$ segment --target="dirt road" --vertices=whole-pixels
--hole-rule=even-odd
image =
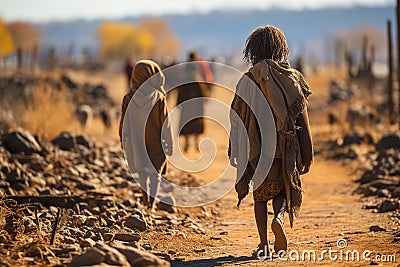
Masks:
[[[302,266],[306,265],[329,266],[363,266],[370,265],[393,266],[400,266],[400,247],[398,243],[392,243],[391,231],[395,227],[386,213],[373,213],[369,210],[362,209],[364,202],[360,200],[360,196],[352,193],[357,186],[354,182],[358,178],[354,173],[354,169],[345,166],[340,162],[330,161],[317,154],[310,173],[302,177],[305,193],[300,218],[296,219],[294,227],[290,230],[287,216],[285,220],[289,251],[292,258],[285,261],[278,259],[271,261],[262,261],[249,257],[259,242],[253,212],[253,204],[252,195],[248,196],[242,203],[240,210],[236,208],[237,197],[234,190],[221,199],[203,208],[205,210],[217,206],[220,213],[217,220],[211,218],[206,235],[196,240],[195,246],[201,249],[196,252],[187,253],[179,250],[180,246],[176,245],[177,258],[182,260],[172,260],[172,266],[271,266],[281,264],[288,266]],[[194,175],[205,183],[209,183],[218,177],[228,165],[228,159],[226,154],[228,135],[223,128],[214,122],[207,120],[206,125],[206,132],[203,137],[207,137],[215,142],[217,150],[215,160],[211,166],[203,171]],[[314,144],[326,137],[324,122],[324,111],[323,103],[326,103],[328,78],[320,76],[308,79],[314,91],[310,104],[311,111],[310,115]],[[215,97],[229,105],[232,96],[228,94],[223,90],[217,90]],[[374,225],[379,225],[387,231],[371,232],[369,227]],[[194,151],[190,151],[186,156],[191,159],[195,159],[200,155]],[[349,250],[359,254],[360,261],[353,260]],[[316,263],[312,254],[309,262],[307,252],[315,252]],[[123,92],[113,92],[116,99],[121,97]],[[326,251],[322,261],[318,260],[323,252]],[[273,236],[270,231],[269,239],[273,243]],[[370,260],[364,260],[363,253],[367,258]],[[331,260],[328,253],[331,249]],[[305,252],[305,260],[301,259]],[[194,241],[186,240],[187,244]],[[121,84],[122,76],[118,82]]]
[[[265,266],[283,264],[287,266],[321,265],[328,266],[364,266],[372,264],[378,264],[384,266],[400,266],[400,246],[396,243],[392,243],[393,237],[389,234],[394,226],[386,213],[373,213],[369,210],[362,209],[364,202],[360,200],[360,196],[352,193],[358,185],[354,182],[358,177],[353,170],[339,162],[326,159],[318,154],[310,173],[302,177],[305,192],[301,215],[295,222],[294,227],[290,229],[287,215],[285,219],[286,229],[289,242],[288,246],[291,258],[284,257],[287,261],[276,259],[262,262],[250,257],[259,242],[253,211],[253,200],[250,194],[241,205],[240,210],[236,209],[237,196],[233,190],[219,201],[224,209],[218,220],[209,230],[212,238],[218,240],[211,245],[207,241],[204,245],[205,252],[186,255],[183,262],[173,261],[171,266]],[[197,176],[207,183],[213,181],[217,174],[222,172],[228,162],[226,152],[228,136],[219,131],[216,124],[208,121],[206,127],[207,131],[206,135],[216,142],[218,149],[216,159],[211,167]],[[322,140],[326,135],[322,113],[327,90],[322,90],[326,85],[326,80],[311,79],[312,85],[322,87],[316,90],[310,104],[311,110],[310,116],[315,144]],[[387,230],[379,232],[370,232],[370,226],[379,225]],[[223,91],[217,91],[215,96],[224,102],[229,103],[229,99],[223,96]],[[352,260],[351,251],[357,251],[360,256],[360,261]],[[316,260],[308,260],[307,251],[314,251]],[[274,238],[270,230],[269,238],[272,243]],[[303,252],[305,259],[301,260]],[[331,256],[327,253],[331,250]],[[317,260],[322,256],[323,260]]]
[[[362,209],[363,202],[359,201],[359,196],[351,194],[356,186],[353,182],[354,178],[340,163],[325,160],[318,157],[311,172],[303,177],[305,194],[301,215],[295,222],[294,228],[290,229],[286,218],[286,230],[289,242],[288,246],[293,259],[299,258],[296,262],[289,259],[287,263],[275,258],[273,262],[261,262],[250,257],[252,251],[258,245],[258,237],[252,209],[252,196],[248,196],[243,203],[240,210],[236,209],[236,194],[232,192],[221,200],[225,211],[221,214],[220,221],[214,226],[214,237],[226,231],[228,235],[220,235],[222,239],[221,246],[211,247],[206,247],[206,252],[201,254],[195,254],[184,262],[173,262],[173,266],[249,266],[260,266],[280,264],[291,266],[317,265],[334,266],[344,265],[359,266],[369,265],[371,263],[362,259],[363,252],[367,250],[371,251],[369,258],[378,263],[375,258],[378,254],[385,255],[394,255],[398,257],[400,251],[399,244],[391,243],[392,239],[389,233],[392,226],[386,214],[372,213],[368,210]],[[322,250],[339,250],[338,252],[332,252],[332,258],[340,257],[340,250],[337,246],[338,240],[346,240],[347,245],[343,250],[343,261],[336,260],[330,260],[329,255],[325,254],[324,261],[312,262],[307,261],[307,254],[305,254],[306,261],[301,261],[302,253],[307,250],[315,251],[317,258],[321,257]],[[360,261],[346,261],[345,255],[348,250],[357,250],[360,254]],[[373,225],[379,225],[386,228],[389,232],[370,232],[369,227]],[[380,263],[384,266],[397,266],[395,262]],[[269,239],[273,242],[273,235],[270,231]]]

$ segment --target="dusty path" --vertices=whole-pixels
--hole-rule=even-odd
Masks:
[[[286,229],[289,241],[289,250],[298,250],[300,260],[303,250],[314,250],[319,258],[322,250],[337,249],[337,240],[346,239],[347,247],[343,249],[343,261],[331,261],[327,254],[324,261],[312,262],[302,261],[294,262],[290,260],[286,263],[276,259],[272,262],[260,262],[249,257],[252,251],[258,243],[258,237],[252,209],[252,196],[248,196],[241,206],[241,210],[235,209],[236,195],[232,192],[221,200],[225,209],[220,219],[220,224],[214,227],[215,236],[224,231],[229,233],[222,236],[224,246],[207,248],[205,253],[194,255],[190,260],[186,258],[186,262],[172,262],[172,266],[229,266],[233,265],[252,266],[260,266],[282,264],[289,266],[317,265],[334,266],[339,265],[364,266],[371,263],[363,260],[361,255],[364,250],[372,250],[371,260],[379,253],[383,255],[395,255],[399,257],[400,248],[398,244],[391,243],[392,238],[388,232],[370,232],[369,227],[373,225],[380,225],[387,229],[391,229],[390,221],[385,214],[375,214],[361,208],[363,204],[359,199],[359,195],[353,195],[352,192],[355,188],[354,179],[345,168],[338,163],[317,158],[312,170],[309,174],[303,177],[304,189],[305,191],[301,217],[295,221],[293,229]],[[360,262],[345,261],[345,254],[347,250],[358,250],[360,254]],[[382,266],[397,266],[396,263],[382,263]],[[271,232],[269,237],[272,242],[274,237]],[[296,254],[292,254],[295,259]]]
[[[189,255],[182,255],[183,261],[176,260],[171,262],[172,266],[271,266],[281,264],[288,266],[302,266],[306,265],[327,266],[363,266],[370,265],[371,261],[364,261],[362,255],[365,250],[373,251],[368,255],[374,265],[389,266],[400,266],[400,246],[396,243],[392,243],[390,232],[393,226],[387,214],[373,213],[369,210],[361,209],[364,204],[358,195],[352,194],[357,185],[353,182],[359,177],[353,175],[354,171],[338,162],[326,160],[321,156],[316,156],[315,163],[312,167],[311,172],[303,177],[303,183],[305,192],[303,205],[300,218],[296,220],[293,228],[289,229],[287,217],[285,218],[286,228],[289,244],[289,251],[296,250],[299,254],[299,260],[284,262],[278,259],[262,262],[249,256],[258,244],[258,236],[253,214],[252,194],[248,196],[242,204],[240,211],[236,207],[237,198],[234,190],[217,202],[208,206],[222,206],[218,221],[210,221],[210,226],[207,230],[207,236],[212,237],[212,241],[204,239],[199,239],[200,244],[195,246],[204,248],[204,252],[194,252]],[[228,136],[222,128],[213,122],[207,120],[205,137],[209,137],[216,143],[217,151],[215,162],[206,170],[195,175],[206,183],[213,181],[224,169],[228,161],[226,154]],[[323,90],[327,85],[328,77],[309,78],[313,89],[318,88],[312,96],[310,106],[312,110],[310,114],[314,141],[316,143],[326,136],[324,125],[323,108],[327,95],[327,90]],[[306,250],[314,250],[318,259],[323,250],[338,249],[336,242],[341,239],[346,239],[347,246],[341,250],[343,254],[343,260],[332,261],[326,253],[323,261],[301,261],[302,253]],[[347,250],[357,250],[360,254],[360,261],[346,261],[346,254]],[[396,262],[379,262],[376,258],[378,253],[382,255],[396,255]],[[229,104],[232,96],[221,90],[214,95],[222,101]],[[385,228],[387,232],[370,232],[369,227],[373,225],[379,225]],[[113,96],[117,99],[122,98],[123,90],[113,92]],[[199,155],[195,152],[189,151],[188,157],[194,159]],[[117,84],[122,84],[123,79],[119,76]],[[269,240],[273,241],[273,236],[270,232]],[[331,257],[339,255],[336,251]],[[295,252],[291,255],[296,258]]]
[[[234,190],[219,201],[224,208],[219,220],[210,230],[210,235],[222,239],[216,242],[212,246],[204,244],[205,252],[198,253],[185,257],[185,262],[173,261],[171,266],[263,266],[283,264],[287,266],[321,265],[328,266],[364,266],[369,265],[372,261],[383,266],[400,266],[400,246],[392,241],[391,230],[393,226],[387,214],[373,213],[369,210],[362,209],[364,203],[360,200],[360,196],[352,193],[357,186],[354,182],[358,178],[353,171],[339,162],[331,161],[317,155],[310,173],[303,177],[304,193],[304,202],[300,218],[296,220],[293,229],[289,228],[288,218],[285,218],[286,228],[289,244],[289,251],[296,250],[299,254],[299,260],[284,262],[278,259],[271,262],[252,259],[250,255],[259,242],[253,212],[253,202],[251,194],[242,203],[240,211],[236,207],[237,198]],[[211,182],[225,168],[228,161],[226,154],[228,136],[223,134],[222,129],[218,131],[218,126],[208,121],[206,125],[206,135],[216,142],[218,150],[215,162],[211,167],[197,176],[207,182]],[[322,104],[327,97],[326,90],[317,90],[310,102],[312,129],[315,143],[326,137],[326,130]],[[306,261],[301,261],[302,253],[306,250],[314,250],[318,259],[323,250],[338,250],[337,242],[342,239],[346,240],[347,246],[341,250],[343,254],[343,260],[330,260],[329,255],[325,253],[324,260],[315,262],[307,260],[307,254],[305,255]],[[376,258],[377,254],[384,255],[395,255],[396,262],[383,262]],[[352,261],[351,255],[346,259],[346,252],[350,250],[357,250],[360,254],[360,261]],[[311,81],[314,88],[325,87],[326,80],[319,78]],[[369,226],[379,225],[385,228],[387,232],[370,232]],[[229,97],[224,97],[224,91],[217,91],[215,96],[226,103],[230,103]],[[362,253],[368,249],[372,253],[367,255],[370,261],[363,260]],[[332,252],[332,259],[336,255],[340,258],[340,252]],[[269,239],[273,242],[273,235],[270,231]],[[291,255],[296,258],[295,251]]]

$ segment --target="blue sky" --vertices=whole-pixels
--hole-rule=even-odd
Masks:
[[[295,9],[329,7],[346,7],[356,5],[370,5],[375,6],[394,5],[396,0],[267,0],[165,0],[69,0],[0,0],[0,16],[6,21],[22,20],[26,21],[41,22],[52,20],[86,19],[103,18],[120,18],[125,16],[148,15],[174,14],[178,13],[182,14],[193,12],[205,12],[218,9],[237,9],[244,8],[267,9],[273,6]]]

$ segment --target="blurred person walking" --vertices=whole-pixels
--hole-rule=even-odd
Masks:
[[[128,57],[125,62],[124,67],[124,73],[126,78],[128,91],[129,91],[130,86],[131,82],[131,77],[134,65],[134,64],[133,60]]]
[[[300,175],[308,172],[313,161],[313,148],[307,110],[307,99],[311,92],[308,85],[300,72],[290,67],[287,57],[289,52],[284,32],[273,26],[265,25],[254,30],[247,39],[244,51],[244,56],[252,65],[249,71],[245,73],[237,85],[236,94],[231,104],[231,108],[238,116],[231,116],[230,145],[228,151],[231,165],[238,168],[238,174],[243,173],[238,179],[235,188],[240,202],[249,193],[249,184],[251,180],[261,179],[261,183],[253,192],[255,218],[260,239],[260,243],[253,253],[254,256],[271,256],[268,239],[267,222],[268,217],[267,202],[272,199],[272,203],[274,214],[271,224],[271,228],[275,236],[274,252],[287,251],[287,243],[283,219],[285,211],[289,213],[289,220],[292,228],[294,216],[298,216],[302,201],[302,191]],[[261,102],[267,100],[272,111],[276,127],[277,142],[274,157],[267,160],[272,164],[267,177],[256,177],[255,169],[260,162],[261,147],[262,141],[257,119],[266,117],[253,113]],[[254,82],[266,99],[254,99],[254,91],[251,86]],[[250,146],[248,159],[246,151],[239,150],[247,140],[247,134],[252,137],[248,139]],[[250,109],[249,105],[238,95],[247,95],[250,102],[255,104],[255,109]],[[239,128],[239,120],[241,120],[247,133],[242,133],[243,129]],[[269,138],[266,142],[273,142],[273,138]]]
[[[199,57],[197,51],[192,51],[189,55],[189,63],[185,68],[186,79],[192,82],[179,86],[178,89],[177,105],[182,104],[179,127],[180,130],[179,135],[184,137],[184,151],[188,151],[189,147],[190,136],[194,136],[195,148],[199,150],[198,136],[204,132],[204,99],[196,99],[194,98],[207,97],[207,87],[204,81],[204,71],[202,65],[199,61]],[[194,99],[192,101],[186,103],[184,102]]]
[[[139,181],[143,195],[142,200],[144,205],[153,211],[161,179],[161,174],[165,174],[166,170],[166,154],[171,156],[173,151],[172,134],[168,114],[166,99],[166,93],[164,89],[164,76],[159,66],[155,62],[148,60],[142,60],[137,62],[133,68],[131,79],[131,90],[124,96],[122,104],[122,111],[119,132],[120,140],[123,147],[130,171],[138,173]],[[146,160],[147,154],[151,162]],[[144,139],[145,147],[141,145]]]

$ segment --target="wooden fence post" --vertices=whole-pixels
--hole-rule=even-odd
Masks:
[[[398,108],[397,119],[399,126],[399,130],[400,128],[400,0],[397,0],[396,11],[396,16],[397,36],[397,74],[398,94]]]
[[[391,22],[390,20],[387,20],[387,28],[388,48],[388,72],[389,70],[388,77],[388,82],[387,89],[388,99],[389,119],[389,123],[392,123],[394,118],[393,115],[393,58],[392,43]]]

